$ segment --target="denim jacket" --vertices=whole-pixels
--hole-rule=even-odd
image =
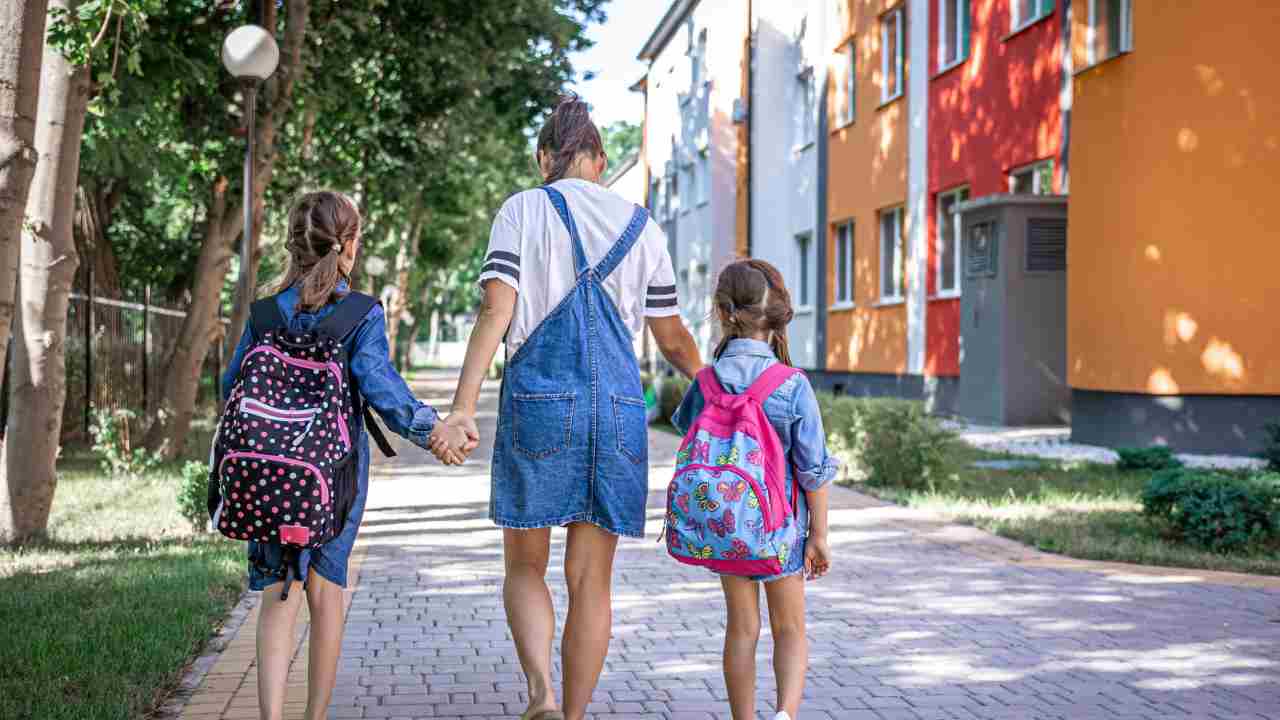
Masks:
[[[787,492],[789,501],[795,479],[805,491],[816,491],[835,479],[840,467],[839,461],[828,454],[822,420],[814,390],[804,374],[799,374],[787,381],[767,398],[763,407],[779,437],[787,460]],[[740,338],[731,340],[713,367],[725,392],[741,394],[769,367],[778,362],[769,345],[759,340]],[[682,434],[686,433],[704,406],[705,400],[695,380],[671,420],[673,424]],[[797,500],[799,526],[807,529],[807,501],[802,493]]]
[[[423,448],[427,448],[430,434],[439,416],[434,409],[416,399],[403,379],[391,363],[384,311],[380,305],[369,312],[357,327],[344,341],[352,373],[360,394],[384,421],[389,429]],[[298,312],[296,308],[299,293],[296,287],[279,294],[277,303],[292,332],[305,332],[334,311],[335,305],[330,303],[316,312]],[[255,342],[251,327],[247,324],[222,379],[221,388],[224,400],[228,398],[245,356]],[[339,282],[338,292],[346,292],[347,283]],[[363,419],[357,416],[356,421],[363,433]]]

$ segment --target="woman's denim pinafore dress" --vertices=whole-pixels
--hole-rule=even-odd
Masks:
[[[490,517],[500,527],[529,529],[588,522],[616,535],[643,538],[648,482],[646,411],[632,335],[602,284],[632,248],[648,220],[648,212],[638,206],[627,228],[596,268],[588,265],[577,226],[562,194],[551,186],[543,188],[571,236],[577,283],[506,363],[493,459]]]

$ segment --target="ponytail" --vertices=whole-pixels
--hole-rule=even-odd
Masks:
[[[605,154],[600,132],[590,117],[589,106],[576,95],[570,94],[563,97],[538,134],[537,152],[551,159],[551,169],[544,181],[549,184],[565,178],[583,153],[594,159]]]
[[[298,285],[299,293],[298,310],[315,311],[327,304],[339,300],[338,285],[342,281],[350,279],[353,253],[346,250],[359,239],[361,221],[355,201],[343,194],[329,191],[307,193],[300,198],[289,213],[286,247],[289,253],[288,267],[277,284],[277,293]]]
[[[787,332],[787,327],[794,315],[789,292],[786,288],[780,272],[770,263],[756,259],[743,259],[729,264],[720,273],[714,298],[714,304],[719,314],[722,336],[714,352],[714,358],[719,359],[733,339],[752,336],[762,332],[769,333],[768,344],[779,361],[785,365],[791,365]]]

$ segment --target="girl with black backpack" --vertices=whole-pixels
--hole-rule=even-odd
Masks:
[[[348,562],[365,507],[370,463],[369,434],[386,454],[393,454],[368,412],[372,407],[391,430],[425,449],[434,443],[461,453],[474,447],[475,433],[439,422],[435,410],[417,400],[391,363],[383,309],[372,297],[351,291],[348,283],[360,243],[361,217],[355,201],[339,192],[322,191],[303,195],[289,213],[286,246],[290,258],[276,294],[253,304],[250,319],[221,382],[226,406],[214,444],[209,511],[222,534],[248,542],[250,589],[264,592],[257,627],[257,661],[260,712],[263,720],[278,720],[282,715],[301,593],[290,593],[295,581],[304,584],[310,613],[307,720],[324,719],[335,682],[344,626],[343,588],[346,584]]]

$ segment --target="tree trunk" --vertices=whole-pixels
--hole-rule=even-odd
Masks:
[[[38,115],[35,142],[40,157],[26,206],[29,226],[22,236],[18,293],[21,308],[15,323],[9,436],[22,440],[7,445],[5,476],[7,512],[0,513],[0,537],[9,542],[23,542],[45,533],[56,484],[56,462],[66,390],[64,343],[69,296],[78,262],[73,235],[81,142],[90,89],[90,68],[73,66],[58,50],[48,49],[43,60],[40,94],[42,100]],[[52,7],[74,10],[74,0],[52,0]]]
[[[390,295],[386,313],[386,323],[388,340],[394,356],[398,331],[401,317],[408,305],[410,273],[417,258],[421,231],[424,225],[424,212],[419,209],[413,213],[412,220],[401,239],[395,262],[394,290]]]
[[[226,179],[219,179],[215,186],[214,197],[208,212],[208,227],[201,249],[191,303],[162,381],[161,409],[147,434],[145,442],[148,449],[167,458],[174,458],[183,448],[195,407],[200,373],[211,343],[222,334],[217,315],[220,295],[232,254],[232,244],[243,228],[242,203],[228,203]],[[274,142],[277,122],[289,111],[293,89],[305,70],[301,57],[310,8],[310,0],[287,0],[288,13],[281,56],[282,65],[266,85],[266,107],[252,131],[256,133],[257,161],[255,184],[255,202],[259,202],[271,181],[276,159]],[[274,3],[269,3],[268,29],[274,28]],[[231,344],[239,341],[240,333],[228,337]],[[242,318],[247,318],[247,308],[242,311]]]
[[[0,369],[5,366],[13,313],[21,231],[29,189],[36,165],[37,155],[34,142],[48,0],[0,0],[0,37],[6,39],[0,45]]]

